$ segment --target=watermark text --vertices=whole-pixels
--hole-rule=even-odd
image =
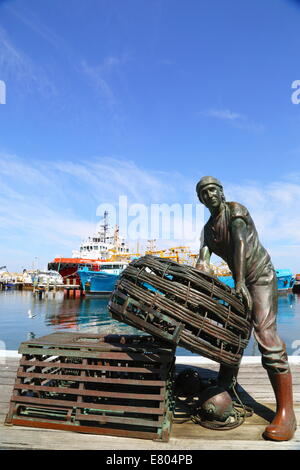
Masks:
[[[292,93],[291,97],[291,100],[293,104],[299,104],[300,102],[300,80],[294,80],[292,83],[291,88],[296,90]]]
[[[128,204],[128,200],[126,195],[120,195],[117,205],[106,203],[100,204],[97,209],[96,215],[102,217],[105,211],[109,213],[110,225],[119,225],[119,233],[121,237],[132,240],[149,239],[179,240],[184,239],[190,241],[194,241],[199,238],[204,221],[204,209],[202,204],[182,204],[178,203],[168,204],[166,203],[145,205],[140,203]],[[98,224],[100,229],[101,223]]]

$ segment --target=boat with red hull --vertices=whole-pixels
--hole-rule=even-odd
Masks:
[[[56,258],[48,264],[48,269],[57,271],[62,276],[64,280],[64,284],[71,284],[80,285],[80,278],[78,274],[78,267],[84,265],[89,268],[93,268],[102,262],[108,261],[104,259],[102,260],[89,259],[79,258]]]
[[[57,257],[52,261],[48,263],[48,269],[58,271],[64,279],[64,284],[73,284],[80,285],[80,278],[77,271],[80,266],[85,266],[90,269],[97,269],[102,263],[106,263],[110,261],[130,261],[131,256],[129,252],[129,248],[124,239],[119,237],[119,227],[115,226],[114,230],[108,225],[108,211],[104,212],[103,223],[98,231],[81,243],[79,249],[72,252],[72,257]]]

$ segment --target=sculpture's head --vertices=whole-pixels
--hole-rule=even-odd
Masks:
[[[203,176],[197,184],[196,189],[197,194],[200,201],[211,211],[218,210],[221,205],[225,200],[225,197],[223,191],[223,186],[219,180],[211,176]]]

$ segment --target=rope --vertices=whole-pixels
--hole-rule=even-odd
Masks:
[[[233,412],[224,422],[215,420],[208,420],[201,416],[201,409],[197,409],[197,414],[190,416],[193,422],[202,426],[209,429],[220,430],[230,430],[242,425],[247,417],[252,416],[253,412],[252,408],[244,404],[237,393],[236,388],[237,382],[235,377],[233,380],[232,390],[234,394],[238,401],[233,401]]]
[[[182,400],[177,398],[184,407],[185,411],[190,415],[188,417],[176,422],[180,423],[184,423],[190,420],[194,423],[202,426],[209,429],[226,431],[224,430],[231,430],[243,424],[246,418],[253,415],[253,409],[242,402],[236,390],[237,381],[235,377],[233,384],[231,388],[237,400],[238,401],[233,401],[233,410],[232,412],[225,421],[213,420],[214,419],[209,420],[202,412],[201,407],[197,407],[195,404],[187,403],[188,399]]]
[[[232,390],[237,399],[237,402],[233,401],[233,404],[235,408],[242,408],[243,412],[243,418],[244,416],[243,423],[245,419],[245,418],[253,415],[253,409],[249,406],[245,405],[240,398],[236,390],[237,380],[235,376],[233,379],[233,381]]]

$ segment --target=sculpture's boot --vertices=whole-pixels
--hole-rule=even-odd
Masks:
[[[276,397],[276,414],[271,424],[267,426],[263,435],[264,438],[278,441],[284,441],[292,439],[293,436],[296,429],[296,419],[293,408],[292,376],[290,371],[287,373],[280,373],[268,372],[269,377]]]
[[[218,386],[222,387],[226,390],[231,390],[236,383],[239,369],[235,367],[231,367],[226,365],[221,364],[220,367],[217,380]]]

